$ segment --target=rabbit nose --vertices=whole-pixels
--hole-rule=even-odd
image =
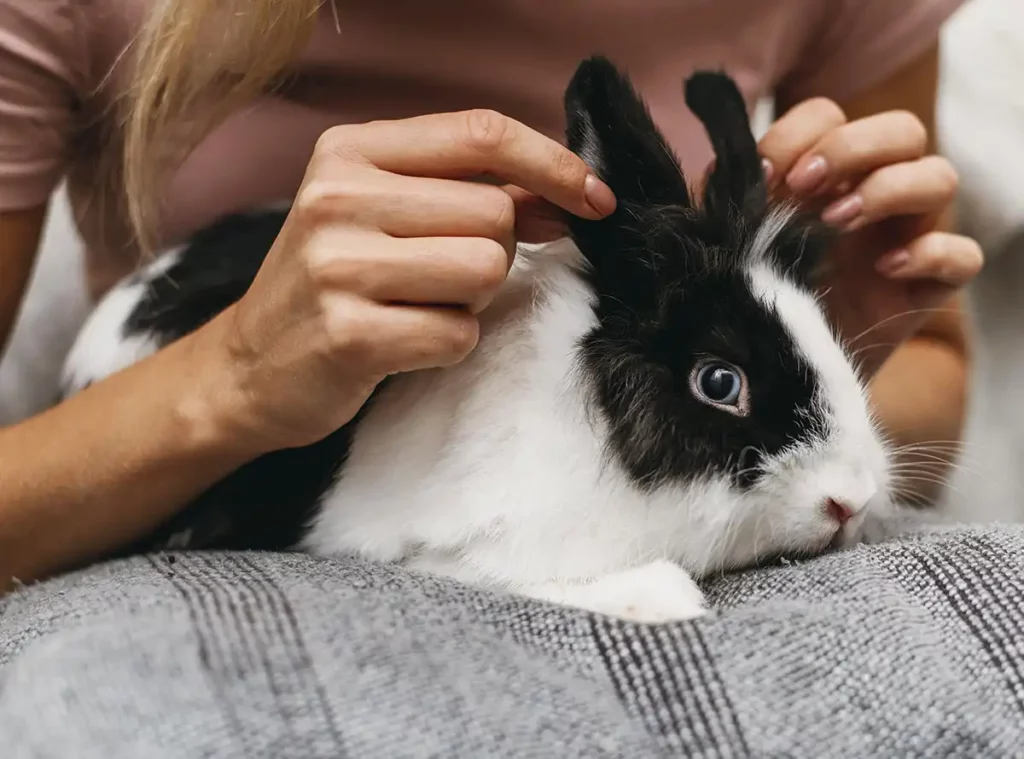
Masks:
[[[826,516],[837,521],[840,526],[845,525],[855,514],[856,510],[844,502],[833,498],[828,498],[823,506]]]

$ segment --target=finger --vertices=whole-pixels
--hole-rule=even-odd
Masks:
[[[876,262],[876,269],[886,277],[902,280],[927,279],[952,287],[962,287],[971,281],[981,269],[984,259],[983,253],[978,243],[972,239],[964,236],[942,232],[931,232],[920,237],[905,247],[888,253]]]
[[[846,116],[837,104],[825,98],[811,98],[793,107],[772,124],[759,142],[759,152],[772,166],[772,176],[776,183],[788,175],[798,160],[830,131],[846,123]]]
[[[516,241],[531,242],[546,242],[564,237],[566,233],[565,212],[543,198],[511,185],[500,187],[481,182],[401,176],[377,170],[360,170],[354,167],[344,178],[318,181],[304,187],[296,201],[297,213],[313,213],[319,222],[341,222],[376,229],[394,237],[458,236],[490,237],[503,243],[510,256],[514,254]]]
[[[928,131],[917,117],[906,111],[891,111],[850,122],[829,131],[801,157],[786,176],[786,183],[790,190],[798,194],[821,192],[849,178],[862,176],[890,164],[909,161],[922,157],[928,146]]]
[[[373,305],[350,308],[352,298],[342,304],[342,310],[350,311],[340,323],[345,333],[336,338],[342,347],[342,353],[382,376],[448,366],[459,363],[474,349],[479,339],[479,324],[476,318],[465,310],[436,307],[422,307],[403,305]]]
[[[516,209],[512,198],[499,187],[476,182],[401,176],[374,169],[353,167],[342,177],[316,180],[302,186],[292,211],[312,217],[316,227],[338,223],[377,230],[394,237],[455,236],[488,237],[496,239],[511,239],[514,235]]]
[[[854,190],[825,208],[821,216],[823,221],[847,232],[887,218],[940,212],[950,204],[955,196],[958,184],[958,177],[951,164],[943,157],[929,156],[918,160],[885,166],[872,173]]]
[[[466,306],[474,313],[485,308],[504,281],[512,261],[504,246],[493,239],[464,237],[392,238],[368,236],[365,245],[348,243],[344,254],[331,256],[318,265],[317,274],[321,285],[356,294],[375,302],[426,305]],[[330,248],[329,238],[323,243]]]
[[[338,127],[325,133],[317,150],[363,160],[387,171],[406,175],[457,178],[487,173],[537,194],[569,212],[591,219],[603,218],[615,209],[615,199],[611,190],[593,174],[582,159],[555,141],[510,118],[489,110],[472,110],[463,112],[427,115],[408,119]]]

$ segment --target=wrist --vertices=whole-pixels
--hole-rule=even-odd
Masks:
[[[195,447],[207,451],[212,455],[230,458],[240,465],[269,451],[273,447],[264,443],[254,419],[250,394],[246,391],[241,367],[229,347],[228,335],[234,310],[230,307],[180,343],[184,352],[183,361],[192,369],[175,405],[177,413]]]

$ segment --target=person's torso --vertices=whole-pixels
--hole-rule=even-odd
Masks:
[[[563,90],[581,58],[601,52],[629,72],[688,172],[699,172],[710,158],[710,148],[698,122],[686,110],[681,91],[683,79],[696,68],[726,68],[737,80],[752,106],[798,58],[800,33],[809,22],[807,0],[488,0],[388,0],[385,4],[337,1],[337,24],[330,2],[323,6],[313,37],[294,67],[297,76],[287,90],[264,97],[230,117],[205,139],[174,175],[168,188],[162,239],[179,241],[224,215],[294,196],[316,140],[329,126],[481,107],[497,110],[561,140]],[[102,235],[103,213],[93,197],[95,161],[82,153],[73,161],[70,188],[89,250],[89,273],[93,291],[103,291],[134,265],[133,254],[115,247]],[[93,6],[109,6],[109,18],[95,19],[95,76],[106,72],[136,32],[150,0],[93,0]],[[93,114],[102,114],[126,79],[123,67],[87,106]]]

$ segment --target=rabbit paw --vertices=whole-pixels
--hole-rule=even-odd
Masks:
[[[641,623],[656,623],[692,619],[705,614],[703,594],[687,572],[677,564],[663,559],[644,565],[600,577],[585,583],[550,583],[527,590],[526,594],[536,598]]]

